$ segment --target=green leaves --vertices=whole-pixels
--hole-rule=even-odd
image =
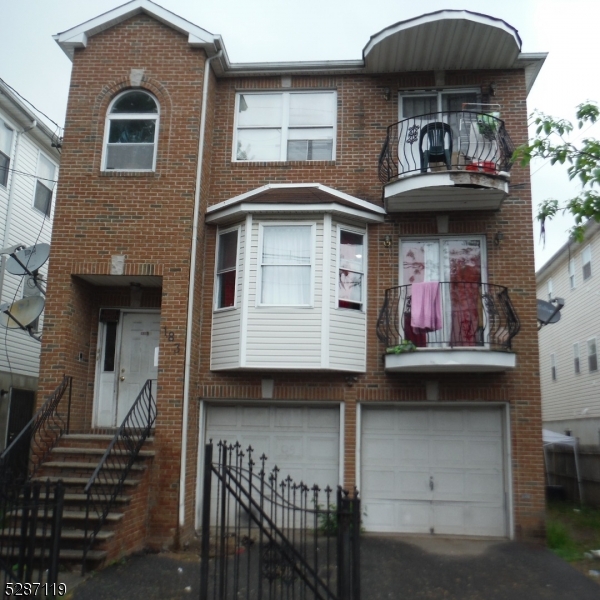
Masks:
[[[545,221],[552,218],[559,212],[569,212],[574,216],[576,225],[570,232],[573,238],[579,241],[583,240],[586,222],[592,218],[600,223],[600,195],[594,188],[600,185],[600,141],[594,138],[586,138],[576,144],[568,139],[574,128],[570,121],[553,117],[537,111],[531,115],[532,123],[536,125],[536,135],[531,141],[516,149],[513,158],[523,166],[528,166],[533,158],[549,159],[552,165],[557,163],[569,165],[567,171],[570,180],[578,178],[583,189],[579,195],[563,204],[555,199],[547,199],[539,205],[536,217],[541,223],[543,235]],[[593,125],[600,117],[600,108],[596,102],[588,101],[577,106],[576,114],[578,130],[587,124]]]

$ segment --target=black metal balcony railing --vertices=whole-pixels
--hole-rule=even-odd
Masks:
[[[506,287],[483,283],[459,282],[439,282],[440,290],[442,321],[441,328],[432,332],[415,331],[411,324],[412,285],[406,285],[387,289],[377,323],[377,336],[388,348],[400,345],[404,342],[412,342],[416,348],[435,348],[480,347],[492,350],[509,350],[513,339],[520,331],[520,322],[511,301]]]
[[[507,132],[503,121],[489,114],[467,111],[450,111],[425,114],[405,119],[388,127],[386,140],[379,158],[379,177],[384,184],[408,173],[444,170],[460,170],[493,174],[509,171],[512,166],[512,157],[515,147]]]

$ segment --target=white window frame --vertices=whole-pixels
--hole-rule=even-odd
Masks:
[[[101,167],[102,172],[156,172],[156,165],[157,151],[160,128],[160,118],[161,108],[156,96],[142,88],[130,88],[120,93],[112,99],[106,112]],[[130,168],[124,169],[107,169],[106,164],[108,152],[108,143],[110,131],[110,124],[112,120],[141,120],[143,116],[144,119],[155,119],[154,144],[152,165],[152,169],[134,169]],[[121,113],[111,114],[112,108],[119,99],[132,92],[139,92],[144,93],[151,97],[157,107],[157,113]]]
[[[235,102],[234,132],[233,139],[232,155],[231,160],[238,163],[277,162],[289,162],[287,156],[287,147],[289,127],[289,99],[292,94],[333,94],[334,115],[332,127],[332,154],[331,161],[336,161],[337,118],[337,91],[324,89],[309,90],[269,91],[269,90],[249,92],[237,92]],[[261,159],[253,160],[242,160],[237,158],[237,149],[239,125],[238,126],[239,112],[239,105],[241,97],[251,95],[282,95],[282,112],[281,135],[280,155],[279,159],[273,160],[265,160]],[[248,127],[248,129],[269,129],[270,127]],[[300,162],[315,162],[313,159]],[[277,130],[280,127],[271,127]]]
[[[597,341],[597,337],[592,337],[587,340],[588,367],[588,371],[591,373],[598,372],[598,360]],[[594,369],[591,368],[591,360],[592,356],[595,357],[595,361],[596,365]],[[590,347],[593,343],[595,352],[592,354],[590,351]]]
[[[34,210],[45,218],[51,218],[54,202],[54,193],[56,182],[58,166],[50,157],[40,150],[38,153],[36,164],[36,177],[31,204],[32,209]],[[35,202],[38,185],[42,185],[51,192],[49,211],[46,213],[35,206]],[[39,175],[39,171],[41,159],[42,156],[54,166],[54,171],[52,187],[48,186],[48,181],[44,179]]]
[[[547,290],[548,302],[551,302],[554,296],[553,295],[553,281],[551,277],[547,282]]]
[[[474,93],[481,97],[481,88],[465,87],[467,88],[450,88],[438,90],[436,89],[425,89],[416,91],[404,92],[399,92],[399,103],[398,101],[399,120],[403,120],[405,118],[403,114],[403,99],[409,97],[423,97],[427,96],[432,97],[437,96],[437,112],[443,112],[443,105],[442,96],[445,95],[470,93]]]
[[[551,377],[552,381],[556,381],[557,379],[557,373],[556,356],[553,352],[550,356]]]
[[[293,308],[314,308],[315,267],[316,247],[316,221],[274,221],[270,222],[259,222],[258,243],[256,258],[256,280],[255,307],[279,307],[288,309]],[[262,302],[262,273],[263,232],[266,227],[284,227],[287,226],[311,226],[310,283],[310,292],[309,290],[310,302],[307,304],[267,304]]]
[[[11,139],[9,151],[9,154],[6,154],[0,150],[0,153],[8,159],[5,176],[6,180],[6,185],[1,182],[2,178],[0,174],[0,188],[7,189],[10,178],[10,174],[12,161],[13,157],[13,152],[15,141],[15,129],[8,124],[1,116],[0,119],[0,127],[3,127],[10,131]]]
[[[241,232],[242,226],[240,225],[231,227],[218,229],[216,237],[214,275],[214,293],[213,312],[221,312],[235,310],[238,306],[238,288],[240,275],[241,259],[240,254]],[[231,232],[237,230],[236,264],[235,267],[236,274],[235,283],[234,303],[232,306],[222,307],[218,307],[218,291],[219,293],[218,278],[219,274],[218,269],[220,236]]]
[[[569,273],[570,289],[575,289],[576,285],[576,271],[575,258],[571,258],[569,261],[568,270]]]
[[[368,260],[367,249],[368,245],[367,234],[367,230],[356,227],[340,224],[336,224],[336,240],[337,238],[336,249],[335,278],[335,309],[339,310],[356,312],[357,313],[366,313],[367,285],[367,276]],[[341,231],[345,231],[363,236],[363,267],[362,294],[360,304],[360,309],[353,309],[339,306],[339,276],[341,260],[340,254],[341,246]],[[324,269],[328,267],[324,264]]]
[[[581,255],[582,257],[582,267],[583,281],[586,281],[591,278],[592,274],[591,264],[592,260],[591,245],[587,245],[582,251]],[[589,263],[589,269],[590,273],[586,278],[585,273],[585,268]]]
[[[576,374],[580,374],[581,372],[580,353],[580,349],[579,344],[578,342],[573,344],[573,349],[574,369],[574,373]]]

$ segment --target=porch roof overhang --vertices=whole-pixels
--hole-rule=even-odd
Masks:
[[[363,51],[366,70],[370,72],[406,72],[439,70],[498,69],[512,68],[519,56],[522,43],[516,29],[504,21],[484,14],[463,10],[441,10],[397,23],[373,35]]]
[[[385,372],[450,373],[485,372],[501,372],[514,369],[516,365],[516,355],[512,352],[488,350],[479,348],[469,349],[457,349],[453,348],[441,349],[428,348],[399,354],[385,354]]]
[[[383,222],[386,212],[384,208],[318,183],[305,183],[301,184],[269,184],[237,196],[208,208],[206,222],[210,224],[226,224],[239,219],[247,214],[303,214],[328,213],[355,219],[368,223],[376,223]]]

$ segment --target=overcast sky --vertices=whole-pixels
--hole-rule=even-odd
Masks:
[[[597,68],[597,31],[600,20],[600,0],[506,0],[499,2],[464,0],[430,0],[426,3],[386,0],[304,0],[297,2],[282,0],[232,0],[217,2],[193,0],[158,0],[158,4],[212,33],[222,35],[231,62],[359,59],[371,35],[396,22],[441,9],[466,9],[501,18],[518,30],[523,42],[522,52],[550,52],[529,98],[529,108],[572,119],[576,105],[588,99],[600,99],[600,79]],[[116,0],[0,0],[3,27],[0,39],[0,77],[51,118],[62,125],[65,117],[71,63],[51,37],[124,3]],[[568,182],[565,170],[538,162],[532,169],[534,205],[549,197],[565,199],[577,194],[578,185]],[[567,239],[568,219],[558,219],[547,227],[546,247],[537,241],[539,230],[536,224],[536,267],[541,266]],[[600,137],[600,127],[595,127],[579,135]]]

